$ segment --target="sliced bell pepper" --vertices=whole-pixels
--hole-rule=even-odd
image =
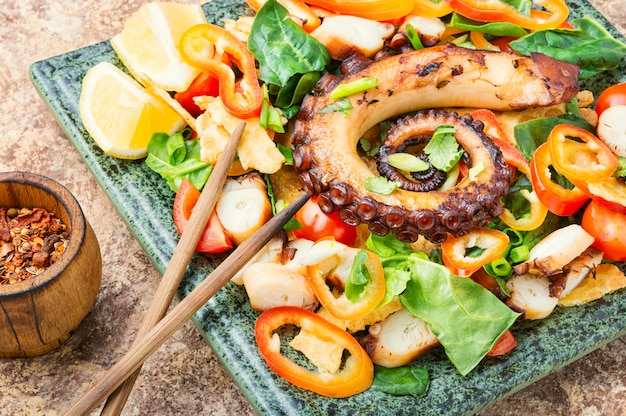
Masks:
[[[578,181],[583,182],[604,179],[610,177],[618,166],[618,158],[603,141],[588,131],[570,124],[559,124],[552,129],[547,140],[550,150],[553,166],[558,172],[574,183]]]
[[[530,30],[538,30],[558,28],[565,22],[569,14],[569,10],[564,0],[533,0],[533,3],[544,8],[546,11],[535,9],[531,9],[530,14],[526,15],[513,6],[505,2],[501,1],[469,0],[444,0],[454,11],[470,19],[485,22],[508,22]]]
[[[470,114],[474,119],[481,120],[485,125],[485,130],[491,137],[493,141],[500,149],[507,164],[525,175],[530,181],[531,175],[530,164],[519,150],[508,141],[506,133],[496,118],[494,113],[489,110],[478,110]],[[524,189],[519,192],[530,203],[530,215],[518,219],[506,206],[503,213],[499,218],[512,229],[522,231],[529,231],[538,228],[544,221],[548,211],[547,207],[538,198],[535,189],[531,192]]]
[[[321,7],[339,14],[346,14],[378,21],[388,21],[404,17],[412,12],[414,5],[414,0],[321,0],[305,0],[305,3],[312,5]]]
[[[184,60],[191,65],[199,68],[214,75],[219,80],[219,95],[225,107],[230,114],[241,119],[256,117],[260,114],[263,101],[263,97],[257,76],[255,58],[243,42],[223,28],[212,24],[200,24],[190,28],[182,35],[179,45],[179,49]],[[237,80],[233,68],[224,62],[225,57],[236,64],[238,70],[243,74],[241,78]]]
[[[335,257],[336,266],[345,261],[350,261],[358,256],[352,254],[356,252],[365,253],[365,258],[361,265],[366,268],[369,280],[365,286],[359,300],[355,302],[350,301],[345,290],[338,296],[333,293],[327,283],[327,279],[337,267],[329,267],[328,262],[322,262],[307,266],[307,279],[311,288],[322,305],[335,317],[344,320],[352,320],[360,318],[372,312],[378,305],[385,295],[386,285],[382,264],[376,255],[370,251],[347,248],[343,254]],[[341,270],[349,271],[348,267]]]
[[[411,13],[413,15],[428,17],[442,17],[447,15],[453,12],[452,8],[448,4],[443,1],[436,2],[431,0],[415,0],[415,4]]]
[[[559,216],[568,216],[573,214],[581,208],[589,198],[581,189],[575,186],[571,189],[565,188],[553,180],[550,168],[552,164],[551,156],[549,147],[547,143],[542,143],[535,151],[530,163],[531,171],[531,179],[534,191],[536,192],[539,199],[550,211]]]
[[[525,189],[520,189],[520,194],[527,200],[530,205],[530,211],[529,215],[525,217],[517,218],[509,209],[505,208],[503,213],[499,217],[507,226],[515,230],[522,231],[529,231],[537,229],[544,221],[547,215],[548,209],[538,198],[535,190],[529,191]]]
[[[205,72],[201,72],[191,83],[187,90],[175,93],[175,98],[181,105],[188,112],[194,117],[196,117],[203,113],[203,110],[195,104],[193,98],[200,96],[210,96],[215,97],[219,95],[219,80],[210,73]]]
[[[312,312],[302,308],[291,306],[282,306],[266,310],[258,317],[255,326],[255,338],[260,351],[268,366],[280,376],[297,386],[327,397],[343,398],[357,394],[369,388],[373,380],[374,370],[372,361],[366,352],[356,340],[346,331],[334,325]],[[281,353],[281,342],[279,331],[284,325],[294,325],[325,341],[330,341],[335,343],[346,350],[349,354],[339,371],[331,373],[310,370],[296,363]]]
[[[508,235],[496,229],[481,229],[472,231],[464,236],[456,237],[450,235],[441,245],[441,251],[442,259],[447,268],[454,274],[461,277],[466,277],[471,275],[486,264],[503,255],[508,247],[509,241]]]

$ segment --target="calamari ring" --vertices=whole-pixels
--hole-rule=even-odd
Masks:
[[[460,123],[461,118],[433,112],[419,116],[411,126],[419,130],[415,134],[432,134],[438,123],[455,122],[464,137],[457,137],[475,165],[482,161],[485,166],[474,181],[466,180],[446,192],[412,192],[399,189],[387,196],[368,191],[364,185],[366,178],[377,176],[357,154],[357,144],[363,133],[383,120],[413,111],[430,108],[453,107],[476,107],[502,111],[557,104],[574,96],[578,90],[578,66],[560,62],[541,54],[524,57],[504,52],[471,50],[448,45],[396,55],[366,65],[359,63],[357,72],[340,77],[326,74],[318,83],[314,94],[306,97],[294,128],[294,166],[307,192],[317,194],[321,208],[327,212],[338,210],[343,221],[355,225],[366,222],[372,232],[381,235],[393,232],[403,241],[414,241],[420,233],[433,242],[441,242],[450,233],[457,235],[483,226],[502,211],[500,198],[504,189],[508,189],[509,174],[503,170],[502,158],[470,122]],[[330,97],[331,91],[339,84],[354,82],[364,77],[376,78],[379,85],[366,91],[346,97],[352,107],[348,112],[320,111],[335,103]]]

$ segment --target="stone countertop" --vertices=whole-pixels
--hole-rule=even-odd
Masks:
[[[75,334],[61,347],[41,357],[25,359],[0,359],[0,415],[60,415],[127,351],[142,320],[160,276],[110,202],[29,81],[28,68],[31,63],[108,39],[120,31],[127,19],[145,0],[110,0],[106,2],[58,0],[41,1],[25,0],[19,2],[1,0],[0,58],[4,65],[0,77],[0,120],[3,150],[0,154],[0,171],[25,170],[46,175],[64,184],[78,199],[99,240],[103,257],[102,285],[96,303]],[[230,378],[193,324],[188,322],[146,362],[125,408],[124,415],[197,414],[226,415],[253,415],[254,411]],[[538,414],[566,415],[583,414],[587,416],[613,414],[625,406],[626,377],[623,370],[626,359],[626,337],[622,337],[481,412],[482,416],[499,415],[534,416]],[[622,0],[590,0],[622,33],[626,33],[626,10]]]

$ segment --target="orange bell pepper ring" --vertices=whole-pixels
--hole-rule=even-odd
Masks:
[[[564,0],[533,0],[533,3],[544,8],[546,11],[534,9],[531,10],[529,15],[525,15],[509,4],[501,1],[469,0],[444,0],[454,11],[470,19],[486,22],[508,22],[530,30],[538,30],[558,28],[565,22],[569,14],[569,10]]]
[[[265,311],[258,317],[255,326],[255,338],[261,354],[269,367],[280,376],[298,387],[309,390],[327,397],[342,398],[348,397],[367,390],[372,383],[374,375],[374,367],[371,359],[355,338],[345,331],[312,312],[305,309],[293,306],[279,306]],[[311,370],[293,361],[281,352],[280,328],[286,325],[294,325],[324,341],[331,341],[350,353],[340,370],[335,373],[324,372],[317,369]]]
[[[188,29],[181,38],[179,45],[179,50],[184,60],[191,65],[213,74],[219,80],[219,95],[226,109],[231,115],[243,119],[257,117],[260,113],[263,101],[263,95],[257,76],[255,58],[244,43],[231,34],[224,28],[210,24],[199,24]],[[240,79],[236,79],[235,73],[232,67],[224,62],[235,62],[239,71],[243,74]]]
[[[319,264],[307,266],[307,279],[311,288],[324,307],[334,316],[339,319],[346,320],[352,320],[360,318],[370,313],[377,307],[384,297],[386,290],[386,284],[383,267],[377,256],[373,253],[362,249],[360,252],[366,254],[362,264],[367,270],[370,280],[366,286],[363,294],[357,302],[353,302],[347,297],[345,291],[336,297],[331,291],[326,281],[333,270],[329,270],[324,264]]]

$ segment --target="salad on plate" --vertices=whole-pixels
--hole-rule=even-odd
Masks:
[[[626,286],[626,86],[618,83],[595,96],[579,84],[617,66],[626,54],[626,47],[590,17],[568,20],[569,10],[564,0],[508,1],[443,0],[439,1],[249,0],[250,15],[224,21],[222,26],[202,22],[197,7],[155,2],[142,7],[110,44],[149,99],[136,101],[168,108],[168,130],[116,135],[116,156],[143,159],[155,175],[160,175],[175,194],[172,219],[181,234],[199,194],[238,121],[247,123],[230,175],[196,250],[209,256],[230,251],[304,191],[312,197],[276,237],[234,277],[233,284],[242,285],[257,316],[254,332],[259,353],[275,373],[298,387],[329,397],[344,398],[372,389],[392,395],[428,395],[429,369],[419,361],[434,350],[443,351],[458,373],[466,377],[487,357],[516,354],[516,322],[546,318],[558,308],[572,307],[598,299]],[[87,129],[101,144],[111,137],[91,129]],[[83,119],[90,110],[87,104],[80,109]],[[177,18],[182,9],[189,19]]]

